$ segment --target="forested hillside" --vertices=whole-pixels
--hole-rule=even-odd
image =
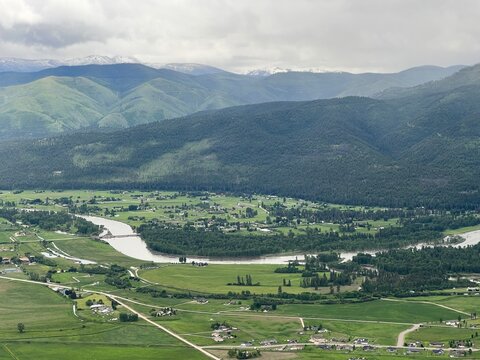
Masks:
[[[156,69],[138,64],[117,64],[111,65],[62,66],[31,73],[0,72],[0,140],[5,139],[48,136],[85,129],[118,129],[187,115],[198,111],[223,108],[231,106],[276,101],[295,101],[331,98],[352,95],[370,96],[392,87],[408,87],[443,78],[456,72],[461,66],[444,68],[429,66],[414,68],[397,73],[387,74],[314,73],[302,72],[281,73],[266,77],[257,77],[234,74],[219,70],[188,74],[167,69]]]

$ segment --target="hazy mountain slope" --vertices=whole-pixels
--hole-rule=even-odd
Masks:
[[[417,86],[406,88],[397,88],[393,87],[385,90],[377,94],[375,97],[382,99],[393,99],[407,97],[424,96],[430,94],[440,93],[452,90],[459,87],[471,85],[478,85],[480,82],[480,64],[463,68],[451,75],[451,76],[423,83]]]
[[[276,74],[268,77],[255,77],[222,72],[213,72],[195,76],[166,69],[155,69],[139,64],[118,64],[114,65],[95,65],[62,67],[43,70],[36,73],[0,73],[0,90],[9,104],[0,114],[0,124],[6,124],[0,132],[0,139],[20,137],[47,136],[60,132],[85,128],[106,128],[117,129],[186,115],[202,110],[217,109],[231,106],[275,101],[310,100],[343,96],[351,94],[360,95],[369,95],[390,86],[406,86],[433,78],[444,77],[456,68],[425,67],[409,70],[396,74],[302,73],[289,72]],[[58,79],[39,89],[39,80],[53,77]],[[94,106],[85,103],[85,97],[94,102]],[[68,82],[69,88],[64,96],[64,88]],[[24,93],[28,93],[29,101],[25,100]],[[75,94],[79,94],[79,99],[75,100]],[[80,78],[85,80],[75,81]]]
[[[6,57],[0,58],[0,72],[35,72],[40,70],[62,66],[68,66],[91,65],[95,64],[98,65],[114,64],[133,63],[139,63],[139,60],[131,57],[117,56],[112,57],[99,55],[92,55],[84,57],[63,60],[45,59],[27,59]]]
[[[176,75],[180,77],[185,75],[168,70],[159,70],[138,64],[117,64],[115,65],[95,65],[73,66],[63,66],[32,73],[16,73],[8,72],[0,73],[0,87],[4,87],[13,85],[24,84],[46,77],[52,76],[63,77],[84,77],[95,80],[105,86],[109,86],[112,90],[119,91],[126,91],[135,87],[145,82],[161,76],[171,77]]]
[[[442,79],[451,75],[464,67],[462,66],[455,66],[444,68],[432,66],[422,66],[403,71],[398,73],[383,74],[375,73],[356,74],[346,73],[324,73],[290,72],[275,74],[264,79],[272,88],[281,90],[278,100],[310,100],[324,98],[328,98],[350,96],[371,96],[389,88],[396,87],[410,87],[434,80]]]
[[[1,122],[0,137],[23,136],[40,136],[74,130],[92,126],[105,115],[105,107],[111,106],[116,100],[115,94],[109,89],[101,86],[97,83],[85,78],[64,78],[46,77],[28,84],[11,87],[7,89],[0,89],[0,116]]]

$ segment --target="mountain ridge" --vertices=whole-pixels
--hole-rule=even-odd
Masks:
[[[129,64],[102,65],[63,66],[30,73],[16,73],[8,72],[0,73],[0,124],[5,123],[0,133],[0,139],[22,137],[22,132],[28,137],[40,137],[58,134],[63,131],[78,130],[82,128],[116,129],[188,115],[199,111],[255,103],[278,101],[300,101],[356,95],[361,96],[372,96],[382,90],[394,86],[409,86],[433,79],[443,78],[458,69],[454,68],[444,69],[440,68],[412,69],[396,74],[304,73],[292,72],[277,74],[267,77],[255,77],[214,70],[209,73],[198,75],[189,74],[167,69],[156,69],[140,64]],[[91,116],[86,120],[82,117],[75,125],[69,118],[75,119],[72,112],[61,112],[65,108],[61,102],[57,102],[56,98],[64,98],[62,91],[66,90],[70,94],[78,93],[78,83],[72,80],[68,82],[69,89],[65,89],[66,84],[54,80],[46,92],[35,88],[40,85],[35,81],[48,77],[84,78],[89,80],[90,97],[94,98],[99,94],[109,93],[108,97],[115,99],[114,104],[107,102],[104,107],[98,110],[99,115]],[[77,106],[81,107],[85,104],[80,96]],[[27,102],[22,98],[27,94],[31,100]],[[74,97],[67,100],[74,107]],[[424,78],[418,74],[426,71]]]

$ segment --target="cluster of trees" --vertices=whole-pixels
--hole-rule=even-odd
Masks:
[[[174,254],[187,254],[205,256],[256,256],[291,251],[318,251],[372,249],[395,248],[426,242],[441,241],[444,228],[437,225],[443,220],[439,218],[437,223],[429,217],[421,217],[403,221],[401,226],[381,228],[376,234],[364,233],[354,233],[322,232],[317,229],[307,229],[305,233],[296,235],[292,233],[285,235],[276,233],[269,235],[227,234],[220,231],[207,231],[186,226],[182,228],[172,227],[154,222],[144,224],[139,227],[138,231],[151,249],[160,252]],[[478,221],[474,216],[449,218],[443,222],[444,226],[460,226]],[[336,261],[332,257],[331,261],[323,258],[323,262]]]
[[[337,286],[344,285],[348,285],[352,284],[354,274],[349,273],[345,272],[338,272],[331,270],[328,277],[326,272],[321,276],[317,273],[315,273],[311,276],[303,277],[301,281],[300,286],[306,288],[312,287],[317,290],[319,287],[323,287],[337,285]]]
[[[231,349],[228,351],[228,355],[230,358],[243,359],[249,359],[256,358],[261,356],[261,353],[259,349],[248,350],[236,349]]]
[[[285,267],[280,267],[275,269],[274,272],[277,273],[301,273],[304,271],[298,268],[299,265],[299,262],[296,260],[294,261],[289,261],[287,266]]]
[[[429,230],[433,231],[440,232],[444,231],[448,229],[456,229],[464,227],[474,226],[480,224],[480,217],[476,216],[472,214],[444,214],[440,216],[420,216],[418,217],[401,219],[400,223],[403,227],[408,228],[414,229],[421,228],[425,230]]]
[[[400,249],[379,253],[375,258],[361,253],[352,259],[359,264],[372,264],[378,270],[370,272],[362,287],[364,292],[377,293],[400,294],[415,291],[421,291],[451,288],[453,284],[450,277],[460,273],[480,273],[480,264],[478,260],[480,256],[480,244],[472,247],[461,248],[445,247],[427,247],[420,249]],[[455,286],[469,286],[470,282],[457,276]]]
[[[269,298],[255,298],[254,297],[253,302],[250,306],[250,310],[258,311],[259,310],[276,310],[278,305],[279,305],[279,301],[275,299]]]
[[[374,264],[380,270],[388,272],[393,272],[404,275],[421,272],[451,273],[480,273],[480,263],[478,260],[480,257],[480,245],[460,248],[448,247],[425,247],[421,249],[398,249],[380,253],[375,258]]]
[[[211,324],[211,329],[213,330],[217,330],[221,327],[232,328],[232,326],[228,323],[225,321],[224,321],[221,323],[217,321]]]
[[[123,322],[134,322],[138,321],[138,316],[137,314],[129,313],[120,313],[119,318],[120,321]]]
[[[275,217],[275,222],[278,222],[282,218],[292,221],[296,219],[303,219],[309,223],[318,223],[325,222],[341,224],[347,224],[357,221],[378,220],[382,220],[386,221],[395,218],[408,218],[423,214],[427,214],[429,211],[423,208],[407,209],[343,209],[327,206],[322,209],[313,209],[301,206],[288,208],[286,205],[280,202],[277,202],[270,206],[263,205],[271,216]]]
[[[251,275],[247,274],[245,277],[245,280],[243,276],[237,275],[237,281],[234,283],[228,283],[227,285],[246,286],[260,286],[260,283],[258,282],[254,283]]]
[[[228,355],[230,358],[243,359],[249,359],[256,358],[261,356],[261,354],[260,350],[256,349],[249,350],[239,349],[231,349],[228,351]]]
[[[84,219],[76,217],[65,212],[41,211],[25,211],[14,208],[0,208],[0,217],[2,217],[13,223],[17,222],[21,222],[26,225],[35,226],[50,231],[55,230],[70,231],[74,228],[76,229],[76,233],[80,235],[94,235],[100,233],[100,227]]]
[[[109,268],[107,268],[100,266],[86,266],[82,264],[78,270],[80,272],[91,274],[106,274],[105,281],[106,283],[121,289],[130,288],[132,287],[127,269],[124,267],[116,264],[112,264]]]

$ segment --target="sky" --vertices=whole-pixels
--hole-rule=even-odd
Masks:
[[[238,72],[275,67],[301,69],[315,68],[330,71],[364,72],[369,71],[389,72],[426,64],[446,66],[456,64],[472,64],[480,62],[480,1],[475,0],[56,0],[0,0],[0,56],[5,57],[65,59],[95,54],[112,56],[118,55],[135,57],[143,62],[158,63],[203,63]]]

